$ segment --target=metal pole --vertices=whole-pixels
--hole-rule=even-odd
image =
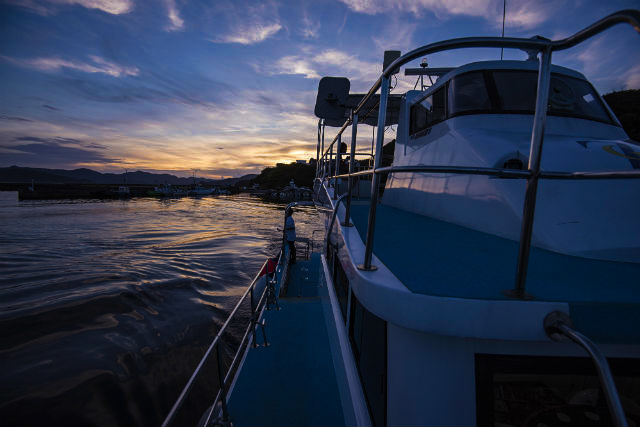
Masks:
[[[325,164],[324,142],[325,140],[325,123],[323,118],[322,123],[322,127],[321,134],[322,132],[321,139],[321,143],[322,163],[322,177],[324,177],[326,173]]]
[[[322,120],[320,118],[318,122],[317,137],[317,144],[316,165],[316,177],[319,177],[318,176],[320,161],[319,156],[320,158],[320,150],[321,130],[321,124]]]
[[[328,172],[327,177],[327,182],[329,186],[330,182],[330,178],[332,175],[333,155],[332,147],[328,147],[329,157],[327,165]]]
[[[563,336],[567,337],[587,351],[595,364],[599,379],[602,386],[609,409],[615,426],[627,427],[628,425],[616,386],[606,358],[597,345],[588,338],[571,327],[571,320],[567,314],[559,311],[555,311],[548,314],[544,320],[544,328],[547,335],[554,341],[561,341]]]
[[[349,165],[348,190],[347,196],[345,217],[344,221],[342,225],[349,227],[354,225],[350,221],[350,212],[352,196],[353,181],[353,177],[351,175],[354,171],[355,158],[356,146],[357,130],[358,122],[358,114],[352,114],[352,130],[351,145]]]
[[[336,152],[335,171],[334,175],[339,175],[340,173],[341,148],[341,139],[342,133],[338,134],[338,138],[335,144],[336,146]],[[334,178],[334,192],[333,196],[334,200],[337,199],[338,187],[339,186],[338,182],[338,178]]]
[[[376,216],[376,211],[378,200],[378,190],[380,175],[375,173],[372,175],[371,196],[370,207],[369,211],[364,263],[357,267],[361,270],[374,270],[378,268],[371,264],[373,247]],[[382,79],[377,130],[376,147],[374,165],[374,170],[380,167],[382,155],[382,146],[383,142],[386,117],[387,101],[389,92],[390,78],[383,75]]]
[[[221,364],[220,342],[219,341],[216,347],[217,365],[219,384],[221,393],[221,397],[220,399],[222,408],[223,418],[223,422],[226,424],[229,420],[229,416],[227,407],[226,396],[226,390],[222,367]]]
[[[534,220],[536,200],[539,177],[544,135],[547,113],[547,108],[550,85],[551,53],[551,47],[548,46],[541,51],[539,69],[536,106],[530,148],[528,168],[531,174],[527,181],[523,208],[517,269],[514,288],[503,293],[508,296],[524,299],[533,298],[525,292],[527,273]]]

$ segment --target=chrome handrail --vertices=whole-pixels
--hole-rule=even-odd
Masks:
[[[555,341],[562,341],[564,336],[572,341],[581,346],[590,356],[595,364],[599,379],[604,391],[607,403],[615,426],[627,427],[628,425],[620,399],[606,358],[597,345],[587,337],[572,328],[570,318],[566,313],[555,311],[548,314],[544,320],[544,330],[548,337]]]
[[[627,9],[613,13],[567,38],[559,40],[549,40],[540,38],[480,37],[473,37],[450,39],[422,46],[411,51],[401,56],[390,64],[367,92],[353,112],[358,115],[366,103],[380,88],[384,77],[389,78],[396,69],[422,56],[449,50],[468,48],[493,48],[528,49],[539,51],[549,48],[550,52],[568,49],[594,36],[619,23],[628,23],[640,34],[640,10]],[[323,152],[322,159],[329,152],[339,135],[343,133],[351,123],[351,118],[348,118],[332,141]],[[389,94],[382,93],[385,97]],[[384,110],[380,107],[379,111]]]
[[[353,112],[358,115],[366,103],[377,91],[382,85],[382,81],[384,77],[390,78],[395,70],[408,63],[423,56],[444,51],[466,48],[492,48],[527,49],[538,51],[542,51],[548,48],[550,52],[568,49],[598,34],[615,25],[622,23],[627,23],[640,33],[640,10],[627,9],[613,13],[589,26],[564,39],[554,41],[541,38],[481,37],[473,37],[450,39],[422,46],[411,51],[401,56],[390,64],[367,92]],[[349,117],[337,133],[341,135],[352,122]],[[337,134],[328,147],[327,150],[331,149],[337,138]],[[386,97],[388,93],[380,92]],[[380,107],[379,111],[384,110]]]
[[[222,336],[242,304],[246,301],[247,297],[253,295],[253,290],[261,275],[260,273],[266,268],[268,260],[266,260],[228,317],[216,335],[191,376],[163,422],[161,427],[167,427],[172,423],[179,410],[183,404],[202,368],[209,358],[215,348],[217,355],[217,363],[218,373],[222,372],[221,360],[219,350],[219,346],[222,342]],[[228,412],[226,406],[226,390],[227,378],[232,369],[230,369],[224,380],[219,376],[221,400],[224,419],[228,419]],[[266,285],[258,305],[254,308],[252,300],[252,319],[256,313],[253,309],[259,309],[268,288]],[[242,348],[243,340],[234,359],[234,362]]]
[[[564,39],[554,41],[537,37],[532,39],[491,37],[472,37],[447,40],[423,46],[406,53],[388,65],[339,130],[318,161],[324,165],[328,153],[332,162],[332,147],[350,124],[357,128],[357,118],[360,111],[374,94],[381,89],[378,114],[376,146],[373,169],[369,171],[351,172],[342,176],[337,168],[334,174],[328,173],[331,178],[347,177],[372,175],[371,195],[364,262],[360,267],[365,270],[372,269],[371,265],[380,173],[410,172],[465,173],[527,179],[521,227],[518,261],[514,288],[504,293],[519,298],[528,298],[525,288],[538,182],[540,178],[555,179],[623,179],[640,177],[636,171],[578,172],[546,172],[540,171],[549,81],[551,70],[551,52],[568,49],[619,23],[628,23],[640,34],[640,10],[624,10],[611,14],[571,36]],[[386,105],[389,94],[389,80],[392,74],[403,65],[422,56],[442,51],[473,47],[488,47],[536,50],[541,54],[539,69],[534,125],[532,129],[528,169],[524,171],[484,168],[443,167],[429,166],[413,166],[381,168],[381,152],[386,120]],[[352,185],[347,190],[349,207],[352,194]],[[336,185],[334,192],[335,198],[338,189]],[[351,157],[356,149],[352,148]]]

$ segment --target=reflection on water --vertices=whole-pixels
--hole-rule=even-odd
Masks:
[[[5,425],[25,424],[48,425],[147,425],[160,423],[204,352],[205,348],[266,257],[275,254],[279,248],[283,216],[282,205],[264,203],[256,199],[240,196],[173,199],[135,199],[124,201],[50,201],[18,202],[12,195],[0,194],[0,362],[0,417]],[[318,227],[314,210],[303,210],[295,214],[299,234],[309,236]]]

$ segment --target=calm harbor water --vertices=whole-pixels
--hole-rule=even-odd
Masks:
[[[284,205],[271,204],[243,195],[199,198],[18,202],[15,193],[0,193],[0,418],[5,425],[159,425],[214,335],[267,256],[276,254],[279,248]],[[299,235],[311,236],[313,230],[320,228],[315,211],[301,209],[295,215]]]

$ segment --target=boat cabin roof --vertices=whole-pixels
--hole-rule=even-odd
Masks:
[[[538,71],[539,66],[538,61],[496,60],[491,61],[482,61],[466,64],[456,68],[439,78],[427,91],[435,90],[456,76],[472,71],[487,70],[511,70]],[[551,73],[561,74],[583,80],[587,80],[584,75],[574,70],[564,67],[556,65],[551,65]]]

